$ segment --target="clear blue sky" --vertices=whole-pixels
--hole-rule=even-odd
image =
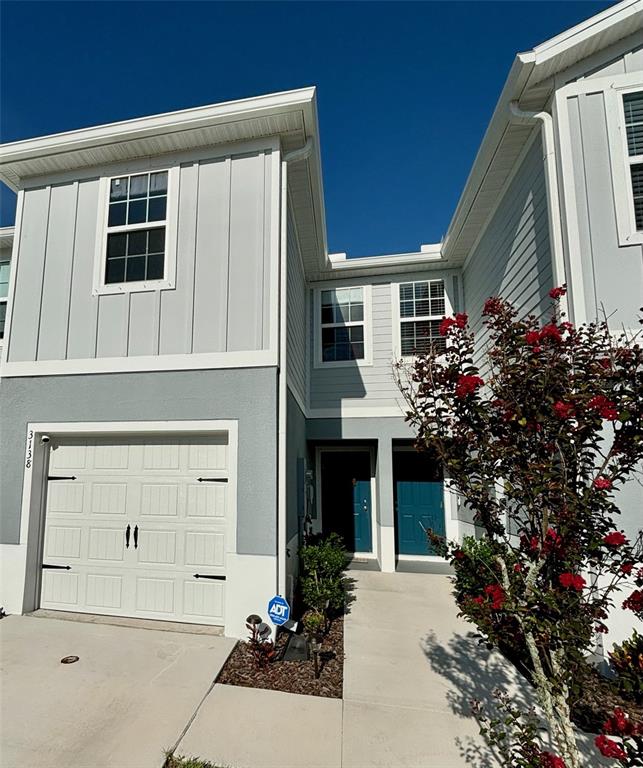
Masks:
[[[150,114],[317,84],[329,246],[331,251],[347,251],[351,256],[412,251],[421,243],[438,242],[447,227],[494,106],[516,52],[528,49],[612,4],[607,2],[234,2],[4,2],[0,3],[0,136],[5,142]],[[14,196],[2,189],[0,224],[13,224]]]

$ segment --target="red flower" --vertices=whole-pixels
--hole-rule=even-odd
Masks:
[[[472,598],[472,600],[473,602],[479,605],[482,605],[484,602],[484,598],[480,596]]]
[[[491,316],[500,314],[503,308],[503,302],[500,298],[496,297],[489,297],[485,302],[483,309],[482,316]]]
[[[556,342],[562,342],[561,332],[555,324],[549,324],[542,327],[540,334],[540,341],[550,340]]]
[[[630,575],[632,572],[634,565],[633,563],[629,562],[627,563],[623,563],[620,568],[621,572],[625,574],[626,575]]]
[[[627,756],[621,745],[602,734],[595,738],[595,744],[603,756],[610,758],[615,758],[619,760],[625,760]]]
[[[616,707],[613,713],[608,719],[603,726],[603,730],[607,733],[612,734],[629,736],[636,732],[637,728],[635,724],[630,719],[628,715],[620,708]]]
[[[560,323],[560,328],[565,331],[566,331],[571,334],[574,331],[574,327],[572,323],[568,322],[564,322]]]
[[[538,331],[529,331],[525,336],[525,340],[527,344],[534,345],[538,343],[540,339],[540,335]]]
[[[553,406],[553,410],[558,417],[562,419],[567,419],[572,417],[573,413],[573,405],[561,401],[557,401]]]
[[[521,573],[523,569],[522,568],[522,564],[520,563],[516,563],[513,568],[514,572],[519,573]]]
[[[610,479],[603,476],[598,476],[593,482],[593,486],[599,490],[608,490],[612,488],[612,482]]]
[[[585,579],[580,575],[567,572],[560,575],[559,577],[559,581],[562,586],[567,589],[573,589],[579,592],[581,592],[586,583]]]
[[[598,411],[600,415],[603,419],[613,421],[618,418],[618,411],[615,404],[603,395],[597,395],[590,399],[588,403],[588,407]]]
[[[553,299],[558,299],[566,295],[567,289],[565,284],[560,287],[556,287],[552,288],[549,292],[549,296]]]
[[[610,359],[606,357],[607,358],[602,358],[598,360],[599,365],[603,368],[606,369],[610,369],[611,367],[611,361]]]
[[[455,318],[451,318],[443,317],[439,327],[439,332],[441,336],[446,336],[451,327],[456,324]]]
[[[627,542],[627,538],[623,534],[623,532],[615,531],[610,533],[603,538],[603,542],[607,545],[613,547],[617,547],[621,546]]]
[[[643,591],[639,590],[635,590],[622,604],[622,608],[631,610],[635,613],[643,613]]]
[[[562,758],[549,752],[541,752],[540,756],[539,756],[541,768],[566,768],[565,764]]]
[[[462,398],[475,392],[477,388],[483,385],[484,383],[483,379],[478,376],[470,375],[460,375],[455,391],[457,397]]]
[[[455,323],[458,328],[463,329],[467,325],[468,321],[468,315],[465,313],[457,313],[455,316]]]
[[[485,592],[490,598],[492,602],[491,606],[493,610],[500,610],[503,606],[506,599],[506,595],[503,588],[496,584],[492,584],[485,587]]]
[[[455,560],[462,560],[466,557],[464,553],[461,549],[457,549],[456,551],[455,549],[453,556]]]

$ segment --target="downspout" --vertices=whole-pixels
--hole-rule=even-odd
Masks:
[[[279,314],[278,412],[278,476],[277,521],[278,555],[277,594],[286,597],[287,521],[287,239],[288,187],[287,172],[289,163],[305,160],[309,157],[313,147],[312,138],[308,138],[304,146],[283,155],[281,165],[280,218]]]
[[[511,122],[530,125],[540,121],[545,167],[545,181],[547,196],[550,241],[551,245],[552,273],[554,286],[560,286],[566,282],[562,226],[562,212],[560,206],[557,163],[552,115],[545,111],[534,112],[520,109],[517,101],[511,101],[509,105],[510,118]],[[569,311],[567,296],[560,301],[561,310],[568,315]]]

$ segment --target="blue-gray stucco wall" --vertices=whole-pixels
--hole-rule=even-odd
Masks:
[[[237,552],[244,554],[274,555],[276,551],[276,510],[277,368],[103,374],[23,378],[5,378],[0,381],[0,543],[14,544],[19,542],[20,521],[26,429],[29,422],[88,422],[237,419],[239,430],[237,536]]]

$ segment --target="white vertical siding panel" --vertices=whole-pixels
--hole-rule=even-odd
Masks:
[[[86,359],[95,357],[98,311],[98,297],[92,294],[94,257],[95,251],[99,181],[95,180],[79,182],[78,189],[76,222],[69,316],[69,327],[67,337],[67,359]]]
[[[97,357],[123,357],[127,356],[128,342],[129,308],[129,294],[103,295],[99,297],[98,328],[97,337]]]
[[[262,341],[264,259],[264,154],[236,158],[232,163],[230,221],[229,280],[227,318],[227,351],[233,351],[261,349]]]
[[[271,283],[273,260],[277,258],[277,253],[273,252],[272,242],[275,230],[277,234],[276,242],[279,243],[280,211],[279,204],[274,202],[279,200],[281,195],[281,188],[278,155],[276,161],[272,152],[266,152],[264,156],[265,167],[264,180],[264,209],[263,220],[264,224],[263,255],[263,276],[262,299],[263,313],[258,319],[261,325],[261,341],[259,349],[268,349],[270,345],[271,320],[270,315],[272,307],[271,299],[274,295]]]
[[[148,292],[130,293],[128,344],[128,356],[147,355],[157,355],[159,348],[159,337],[160,291]]]
[[[226,351],[226,340],[229,232],[230,202],[230,166],[232,161],[228,160],[200,163],[198,186],[195,280],[194,288],[193,352],[211,352]]]
[[[290,209],[287,220],[287,297],[287,359],[288,381],[302,402],[306,401],[307,384],[306,379],[306,289],[305,280],[296,231]]]
[[[177,248],[177,269],[175,290],[161,291],[160,302],[160,331],[159,354],[191,353],[192,347],[195,259],[199,165],[195,163],[180,168],[180,179]]]
[[[41,299],[46,247],[50,193],[49,187],[25,191],[21,231],[21,240],[16,273],[15,293],[13,305],[8,354],[8,361],[27,361],[36,360]]]
[[[66,355],[72,267],[74,247],[78,184],[65,184],[51,188],[50,208],[45,259],[37,355],[39,360],[64,360]]]

